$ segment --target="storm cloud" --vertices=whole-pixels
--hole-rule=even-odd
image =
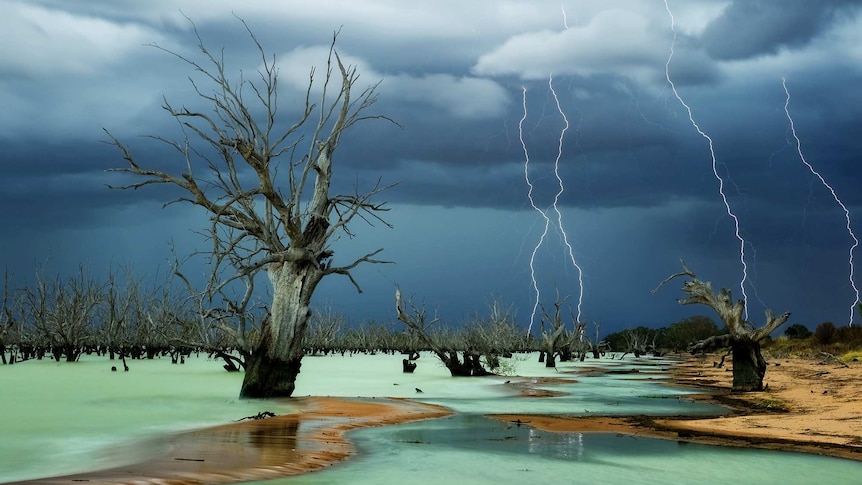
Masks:
[[[854,219],[862,212],[860,154],[862,125],[862,28],[859,1],[668,1],[674,25],[663,3],[621,0],[545,1],[434,1],[414,5],[394,0],[261,2],[203,1],[30,0],[4,2],[0,30],[5,33],[0,62],[0,241],[2,263],[23,284],[42,262],[48,271],[67,272],[84,262],[97,272],[127,262],[142,273],[165,270],[172,244],[183,254],[206,248],[196,232],[207,227],[207,215],[192,207],[162,205],[180,195],[164,186],[123,192],[106,188],[125,180],[108,169],[124,164],[103,128],[126,143],[144,165],[177,172],[184,163],[177,153],[146,135],[180,138],[176,122],[161,109],[165,102],[208,110],[188,80],[201,80],[188,65],[152,45],[199,60],[191,19],[207,47],[222,52],[231,75],[253,75],[262,62],[237,16],[245,20],[280,68],[280,124],[289,124],[299,113],[312,66],[320,68],[334,32],[340,29],[337,47],[344,60],[358,68],[362,87],[380,82],[374,111],[398,122],[370,121],[354,126],[335,154],[335,191],[348,192],[382,182],[398,184],[383,194],[394,229],[356,226],[356,236],[335,242],[336,257],[345,259],[381,247],[394,265],[360,267],[355,275],[365,291],[358,295],[346,279],[325,280],[316,299],[353,319],[392,320],[392,292],[395,286],[424,299],[452,323],[483,306],[493,293],[514,304],[524,324],[535,301],[528,263],[544,223],[527,199],[529,175],[537,204],[548,211],[556,197],[575,255],[584,269],[584,318],[610,330],[643,324],[661,325],[707,309],[678,307],[672,286],[653,297],[648,291],[677,268],[680,256],[702,277],[739,295],[742,267],[734,225],[718,192],[721,185],[739,222],[749,271],[746,287],[754,321],[765,307],[794,311],[794,323],[847,322],[853,300],[848,263],[851,241],[843,214],[830,193],[801,161],[785,113],[784,79],[792,96],[789,105],[806,159],[831,183]],[[578,294],[578,282],[559,233],[552,229],[535,258],[543,303],[553,293]],[[668,75],[713,147],[695,128],[671,88]],[[559,196],[558,174],[566,188]]]

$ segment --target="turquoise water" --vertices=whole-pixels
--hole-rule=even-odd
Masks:
[[[442,420],[358,431],[349,435],[359,448],[358,457],[323,471],[292,478],[263,482],[267,484],[331,484],[434,483],[497,483],[674,484],[835,484],[862,484],[862,463],[803,454],[717,447],[605,433],[550,433],[510,425],[475,415],[460,415]]]
[[[540,386],[566,393],[558,398],[516,398],[517,389],[505,383],[515,377],[453,378],[432,356],[422,356],[415,375],[401,373],[401,355],[312,357],[304,358],[296,395],[356,397],[406,397],[447,406],[460,413],[451,418],[352,432],[350,436],[359,448],[358,456],[324,471],[269,483],[390,483],[468,480],[472,483],[576,482],[603,483],[716,483],[720,479],[729,483],[862,483],[862,463],[800,454],[722,448],[611,434],[549,433],[511,426],[481,417],[488,413],[705,415],[724,412],[721,408],[685,399],[686,391],[661,384],[669,362],[653,360],[604,360],[561,364],[555,371],[537,363],[535,354],[509,362],[519,376],[567,378],[578,382]],[[161,452],[166,444],[165,435],[188,429],[225,423],[266,410],[281,414],[295,411],[289,401],[237,400],[242,375],[225,373],[221,362],[192,357],[185,365],[171,365],[169,359],[130,362],[131,372],[111,372],[109,359],[88,357],[77,363],[34,361],[0,367],[0,483],[112,467],[144,460]],[[636,374],[578,373],[592,367],[616,370],[641,370]]]

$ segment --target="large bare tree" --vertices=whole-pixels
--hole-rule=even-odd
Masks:
[[[365,114],[376,101],[376,84],[358,90],[359,75],[354,67],[344,65],[335,48],[337,32],[333,36],[322,77],[312,68],[304,95],[298,100],[299,116],[288,124],[280,114],[278,74],[274,57],[268,56],[249,26],[241,20],[261,59],[254,79],[245,78],[241,71],[235,81],[227,73],[223,54],[209,51],[195,28],[201,62],[155,45],[189,65],[204,82],[191,80],[196,93],[211,109],[204,111],[176,107],[165,101],[163,109],[178,122],[182,137],[178,140],[152,136],[177,151],[179,173],[143,168],[128,147],[108,132],[110,143],[118,147],[129,166],[111,169],[139,180],[113,188],[134,189],[153,184],[166,184],[178,189],[181,195],[170,203],[183,202],[199,206],[209,214],[210,264],[212,275],[205,291],[217,294],[228,285],[265,270],[272,285],[271,315],[261,330],[261,337],[247,363],[240,397],[284,397],[293,394],[303,355],[302,343],[309,321],[311,296],[324,276],[338,274],[348,277],[358,291],[362,291],[350,272],[361,263],[382,263],[374,258],[382,249],[363,255],[342,266],[333,263],[332,241],[343,232],[352,235],[348,226],[356,220],[385,223],[379,213],[387,208],[371,199],[385,188],[379,180],[363,194],[331,195],[333,157],[345,131],[362,120],[389,118]]]
[[[763,390],[763,380],[768,366],[762,355],[760,342],[788,320],[790,311],[776,317],[769,308],[765,312],[766,321],[763,327],[755,328],[751,323],[744,319],[745,301],[741,299],[734,303],[730,290],[723,288],[716,294],[712,288],[710,282],[703,282],[681,261],[683,271],[670,276],[653,289],[654,294],[666,283],[677,277],[686,277],[691,278],[683,283],[682,291],[688,296],[678,300],[679,305],[704,304],[713,309],[722,321],[727,333],[709,337],[693,345],[688,349],[693,353],[730,347],[732,353],[733,367],[733,390],[742,392]]]

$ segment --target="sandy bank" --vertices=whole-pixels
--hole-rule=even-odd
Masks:
[[[137,464],[96,472],[29,481],[23,483],[59,484],[102,483],[217,484],[269,479],[305,473],[329,466],[350,456],[355,452],[343,434],[351,429],[402,423],[446,416],[453,413],[442,407],[403,400],[388,399],[358,400],[313,397],[294,399],[301,409],[300,413],[259,420],[252,420],[178,434],[166,439],[166,453],[156,458]]]
[[[713,366],[719,359],[710,357],[706,359],[688,358],[673,367],[674,382],[678,385],[692,386],[705,392],[685,398],[717,402],[733,409],[731,415],[714,418],[652,418],[643,416],[621,417],[584,417],[509,415],[490,416],[506,422],[519,423],[548,431],[565,432],[613,432],[719,445],[800,451],[834,456],[862,461],[862,364],[855,362],[846,367],[833,361],[820,362],[797,359],[774,359],[770,361],[765,380],[767,391],[752,393],[731,393],[731,371]]]

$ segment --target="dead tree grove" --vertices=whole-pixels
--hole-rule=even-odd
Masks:
[[[424,307],[417,307],[411,303],[406,304],[410,306],[409,310],[402,301],[401,290],[396,288],[395,296],[397,319],[406,325],[440,360],[447,368],[453,377],[485,376],[491,374],[483,365],[481,360],[482,352],[474,348],[463,349],[459,358],[458,349],[450,348],[436,341],[429,333],[429,328],[440,319],[436,317],[429,321],[426,316],[426,311]]]
[[[197,77],[190,80],[195,93],[210,109],[201,111],[164,102],[164,111],[178,123],[179,139],[151,136],[175,151],[178,173],[146,168],[128,147],[108,132],[108,143],[118,148],[127,165],[109,170],[128,176],[133,182],[111,188],[136,189],[153,184],[172,185],[181,195],[165,205],[183,201],[200,207],[209,215],[209,264],[212,275],[204,291],[217,296],[226,286],[265,271],[272,286],[272,301],[257,343],[247,361],[240,397],[291,397],[304,353],[302,344],[308,327],[311,297],[323,277],[335,274],[346,276],[361,291],[350,272],[362,263],[379,263],[377,250],[340,265],[334,264],[331,242],[341,234],[351,235],[349,224],[359,221],[386,224],[378,214],[387,208],[371,199],[385,189],[379,181],[363,193],[331,195],[334,155],[344,132],[362,120],[389,118],[365,113],[376,101],[376,84],[358,90],[359,75],[354,67],[344,65],[335,48],[337,33],[332,38],[325,69],[321,73],[311,70],[306,91],[294,101],[299,112],[294,120],[285,120],[280,110],[278,74],[274,56],[268,56],[250,28],[242,22],[258,53],[259,68],[251,79],[240,71],[235,81],[227,72],[223,54],[209,51],[195,28],[201,62],[155,45],[191,67]]]
[[[732,389],[739,392],[760,391],[764,389],[763,382],[765,376],[767,365],[761,351],[761,341],[787,321],[790,311],[776,317],[768,308],[765,313],[766,322],[764,326],[758,329],[744,319],[745,301],[740,300],[733,302],[730,290],[723,288],[716,294],[713,290],[710,282],[703,282],[697,279],[694,273],[689,270],[684,261],[681,260],[683,271],[670,276],[658,285],[652,292],[656,293],[664,284],[677,277],[684,276],[691,279],[683,283],[682,291],[688,296],[678,300],[679,305],[704,304],[713,309],[722,321],[727,333],[707,338],[689,347],[691,353],[727,348],[731,348],[733,365],[733,378]]]

